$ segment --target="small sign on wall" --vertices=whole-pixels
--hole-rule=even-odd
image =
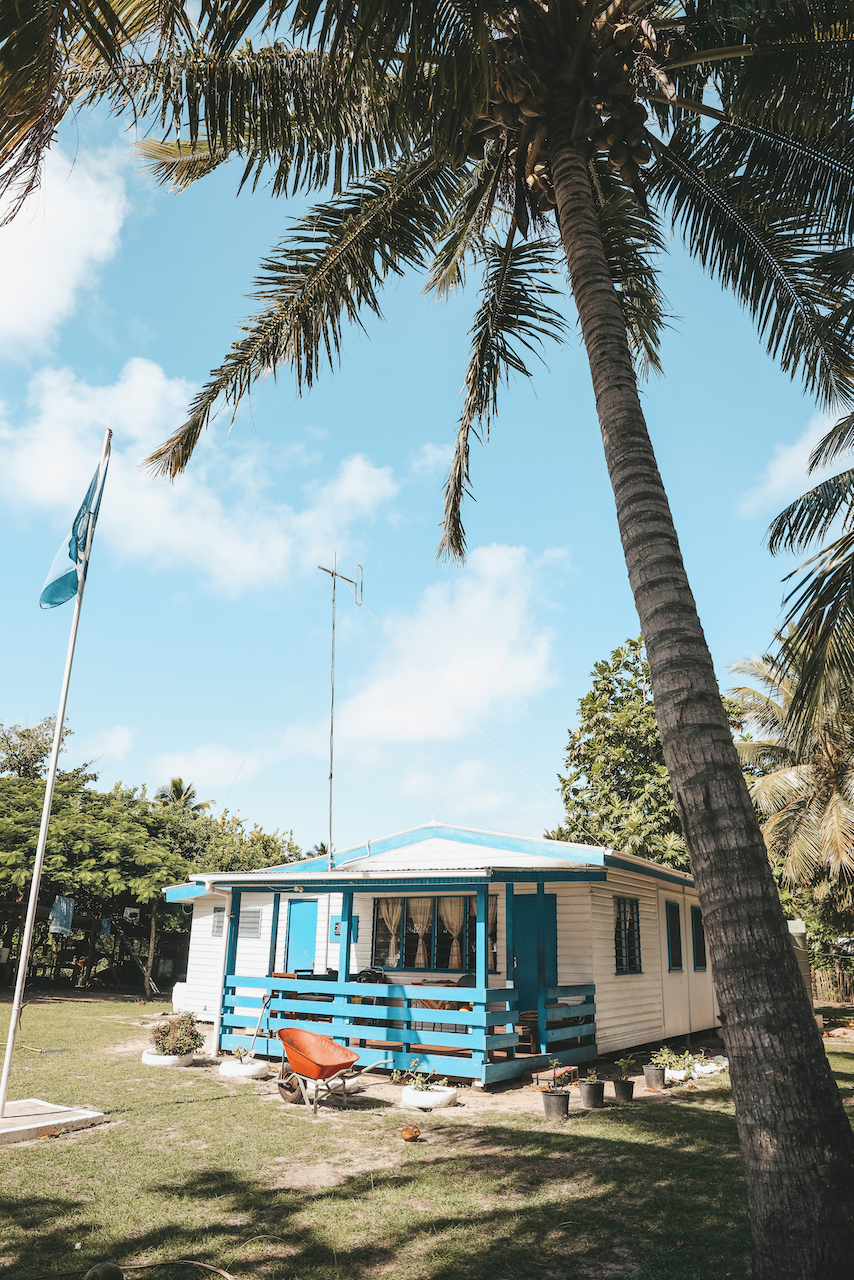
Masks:
[[[336,939],[340,940],[341,934],[341,926],[342,922],[340,916],[333,916],[330,920],[330,940]],[[359,934],[359,916],[352,916],[352,923],[351,942],[357,942]]]

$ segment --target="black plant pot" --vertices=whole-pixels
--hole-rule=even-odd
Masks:
[[[567,1120],[569,1098],[568,1094],[564,1092],[543,1091],[542,1095],[544,1107],[545,1118],[551,1120]]]
[[[604,1107],[604,1081],[588,1082],[581,1081],[580,1084],[581,1102],[583,1107],[589,1109],[600,1109]]]
[[[629,1102],[633,1100],[634,1080],[628,1079],[615,1079],[613,1082],[615,1095],[616,1099],[621,1102]]]
[[[646,1089],[659,1090],[663,1090],[665,1079],[665,1069],[663,1068],[646,1065],[643,1069],[645,1085]]]

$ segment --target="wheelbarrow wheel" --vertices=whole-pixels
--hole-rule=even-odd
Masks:
[[[278,1088],[283,1101],[294,1104],[303,1104],[304,1100],[297,1076],[291,1073],[284,1078],[277,1081]]]

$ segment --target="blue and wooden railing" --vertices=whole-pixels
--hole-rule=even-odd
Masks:
[[[433,1069],[440,1075],[489,1083],[542,1068],[554,1057],[563,1065],[585,1061],[596,1056],[593,986],[546,987],[538,1015],[538,1053],[517,1057],[518,994],[514,988],[465,988],[431,987],[424,985],[365,984],[317,979],[292,979],[225,974],[219,1048],[227,1051],[249,1043],[263,1008],[256,1053],[281,1059],[283,1049],[276,1033],[285,1026],[315,1032],[357,1049],[361,1065],[391,1060],[389,1065],[404,1071],[416,1057],[422,1069]],[[558,1021],[582,1017],[584,1023],[570,1026],[553,1025]],[[454,1004],[453,1008],[425,1007],[425,1002]]]

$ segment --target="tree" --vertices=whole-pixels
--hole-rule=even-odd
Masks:
[[[198,814],[204,812],[210,808],[213,802],[209,801],[194,803],[196,799],[196,792],[191,783],[184,784],[183,779],[179,777],[173,777],[168,785],[161,786],[157,791],[154,798],[156,803],[185,809],[194,814]]]
[[[656,366],[663,309],[653,259],[662,242],[653,206],[669,212],[694,254],[749,309],[770,352],[825,405],[852,401],[854,377],[850,347],[852,181],[849,134],[854,78],[850,74],[854,14],[845,0],[701,0],[681,8],[659,0],[624,7],[601,0],[474,0],[469,3],[311,0],[235,6],[210,0],[185,48],[169,4],[161,21],[169,55],[130,58],[119,74],[96,49],[89,11],[74,11],[71,42],[46,44],[71,69],[59,88],[42,73],[38,44],[21,20],[4,46],[3,94],[19,114],[2,156],[11,179],[21,180],[63,101],[110,98],[118,109],[154,110],[182,139],[145,146],[161,177],[182,188],[235,155],[244,163],[243,181],[258,180],[270,164],[274,188],[334,186],[335,196],[316,207],[266,259],[258,286],[262,309],[193,402],[187,423],[152,458],[153,467],[174,478],[185,466],[218,401],[237,403],[257,378],[290,363],[300,385],[311,385],[325,357],[334,364],[344,320],[378,308],[382,281],[414,264],[428,266],[430,287],[441,295],[459,286],[472,263],[483,269],[482,299],[473,327],[465,400],[447,490],[443,552],[459,558],[466,547],[459,509],[470,482],[470,436],[489,431],[501,380],[518,371],[541,340],[564,332],[555,283],[567,268],[588,359],[628,573],[645,641],[663,750],[702,908],[728,1050],[751,1213],[756,1277],[805,1280],[846,1272],[854,1246],[854,1142],[796,966],[758,823],[740,768],[641,408],[634,362]],[[236,47],[263,11],[298,43]],[[559,235],[547,232],[553,208]]]
[[[571,734],[566,755],[567,777],[559,777],[567,817],[556,831],[547,832],[545,837],[605,846],[687,870],[689,861],[664,757],[651,694],[649,669],[641,639],[630,639],[594,666],[592,690],[579,701],[579,728]]]
[[[854,693],[847,682],[825,678],[820,699],[799,715],[792,715],[797,689],[806,658],[798,659],[796,650],[784,644],[782,654],[742,660],[733,669],[757,681],[762,688],[742,686],[733,691],[744,717],[766,736],[736,743],[742,761],[755,771],[748,788],[765,821],[762,828],[770,857],[779,868],[782,881],[790,888],[820,886],[821,897],[836,889],[847,895],[854,884]]]
[[[261,870],[298,860],[303,853],[293,839],[293,831],[267,833],[255,823],[247,832],[244,821],[224,810],[217,819],[205,818],[201,820],[204,824],[203,842],[194,851],[191,862],[192,871],[210,871],[229,872]]]
[[[55,717],[47,717],[32,727],[18,724],[7,726],[0,723],[0,774],[11,774],[21,779],[35,780],[44,776],[52,749],[55,726]],[[74,731],[63,725],[61,744]]]

